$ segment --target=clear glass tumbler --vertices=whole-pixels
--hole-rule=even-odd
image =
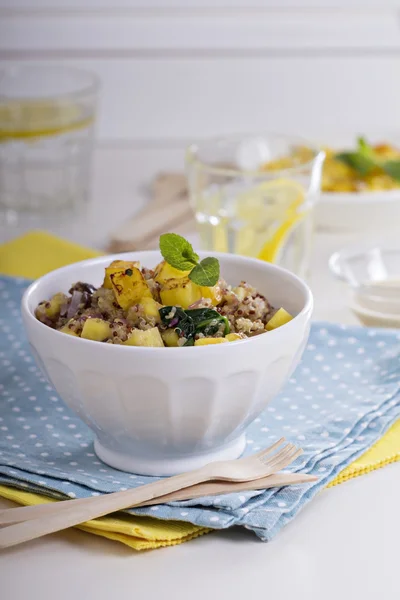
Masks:
[[[51,213],[70,212],[82,208],[88,198],[96,105],[99,85],[96,76],[82,70],[65,66],[19,66],[0,70],[0,211],[7,222],[17,222],[22,214],[35,215],[39,218]]]
[[[313,229],[313,208],[319,197],[321,176],[324,153],[303,139],[273,134],[240,136],[206,141],[189,147],[186,154],[186,166],[190,196],[203,249],[210,251],[221,251],[257,257],[283,266],[303,277],[308,276],[308,270]]]

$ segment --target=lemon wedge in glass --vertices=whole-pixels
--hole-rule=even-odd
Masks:
[[[283,179],[278,179],[264,182],[237,196],[236,209],[237,218],[245,224],[239,233],[238,238],[237,253],[255,256],[266,261],[275,262],[289,235],[304,214],[300,207],[305,204],[305,191],[302,185],[295,181]]]
[[[0,141],[20,139],[39,138],[63,134],[71,131],[87,127],[94,121],[94,114],[89,114],[88,110],[76,103],[70,101],[62,102],[47,101],[14,101],[0,104]]]
[[[308,211],[305,188],[298,182],[293,180],[281,178],[262,182],[258,184],[242,182],[229,184],[223,188],[207,190],[197,197],[196,215],[199,231],[204,247],[216,251],[227,252],[256,257],[269,262],[276,262],[290,234]]]

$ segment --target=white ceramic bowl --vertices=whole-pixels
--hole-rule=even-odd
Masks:
[[[119,256],[107,256],[77,263],[54,271],[37,280],[27,289],[22,301],[23,322],[36,360],[63,400],[95,432],[95,451],[103,461],[121,470],[152,475],[167,475],[198,467],[211,461],[239,457],[245,446],[245,429],[277,394],[298,364],[308,338],[313,303],[310,289],[296,276],[276,266],[253,259],[226,254],[216,254],[220,261],[222,274],[229,283],[236,284],[243,280],[251,282],[277,306],[283,306],[296,316],[292,321],[278,329],[247,340],[212,346],[181,348],[158,348],[132,347],[99,343],[66,335],[44,325],[34,317],[34,310],[38,303],[59,291],[67,292],[73,282],[84,281],[99,286],[103,280],[104,268]],[[126,260],[139,260],[143,266],[154,267],[161,258],[157,251],[124,254]]]
[[[379,191],[373,192],[321,193],[321,197],[315,208],[315,220],[318,227],[325,230],[348,232],[353,232],[371,231],[375,232],[393,230],[397,228],[400,220],[400,189],[398,190]]]

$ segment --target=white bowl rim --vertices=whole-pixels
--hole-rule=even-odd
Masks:
[[[29,301],[31,296],[42,283],[51,279],[56,274],[67,273],[80,265],[86,265],[91,266],[105,262],[109,264],[114,260],[121,259],[121,256],[134,260],[135,255],[144,254],[149,256],[160,255],[158,250],[146,250],[106,255],[84,260],[61,267],[50,272],[32,282],[23,294],[21,302],[21,310],[24,315],[37,326],[43,327],[54,335],[66,337],[71,344],[86,344],[99,346],[99,342],[72,336],[67,336],[61,332],[48,327],[37,319],[29,307]],[[235,262],[250,263],[258,263],[273,271],[278,272],[298,285],[304,293],[306,300],[300,312],[290,321],[283,326],[285,329],[296,326],[296,322],[304,315],[312,311],[314,302],[312,293],[308,285],[300,278],[288,270],[271,263],[267,263],[258,259],[219,252],[212,252],[213,257],[225,259],[228,257]],[[226,344],[220,344],[200,346],[192,346],[192,352],[202,352],[206,348],[215,352],[221,352],[224,348],[235,347],[240,343],[241,345],[255,342],[263,338],[263,334],[250,338]],[[119,351],[132,352],[165,352],[165,348],[117,345]],[[278,337],[280,328],[267,332],[269,336]],[[115,352],[115,344],[101,344],[101,346]],[[172,348],[175,352],[187,350],[187,346]],[[207,257],[209,253],[199,251],[200,257]]]
[[[356,204],[372,204],[384,201],[395,202],[400,200],[400,188],[397,189],[354,192],[325,192],[321,191],[320,198],[320,202],[326,204],[332,202],[336,205],[339,204],[347,204],[351,203]]]

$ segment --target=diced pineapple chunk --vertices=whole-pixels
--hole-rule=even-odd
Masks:
[[[207,298],[211,299],[213,307],[214,306],[216,306],[221,302],[222,298],[222,292],[221,287],[217,284],[212,287],[201,286],[200,289],[201,297],[203,298]]]
[[[133,329],[129,337],[124,343],[124,345],[138,346],[161,347],[165,347],[159,331],[157,327],[155,327],[150,329],[146,330]]]
[[[264,328],[268,331],[275,329],[287,323],[293,319],[293,316],[284,309],[280,308],[270,320],[269,320]]]
[[[87,339],[97,341],[103,341],[109,338],[112,331],[109,323],[101,318],[88,318],[85,322],[82,330],[81,337]]]
[[[69,324],[74,320],[72,319],[62,327],[59,331],[66,334],[77,337],[80,337],[78,333],[77,333],[69,327]]]
[[[115,272],[110,274],[110,277],[114,293],[117,301],[120,307],[126,310],[131,306],[138,303],[144,297],[152,298],[150,290],[140,270],[135,267],[129,267],[128,269]]]
[[[241,340],[244,338],[239,334],[237,333],[230,333],[225,336],[225,339],[230,342]]]
[[[179,336],[178,335],[174,329],[167,329],[161,333],[162,338],[164,343],[167,347],[177,347],[178,345]]]
[[[181,271],[169,265],[166,261],[163,261],[156,266],[154,280],[161,285],[161,299],[164,304],[178,305],[183,308],[187,308],[192,304],[203,298],[210,298],[214,307],[222,300],[222,290],[218,284],[212,287],[200,286],[192,282],[188,277],[190,270],[185,271]],[[171,293],[172,289],[174,293]]]
[[[157,324],[161,320],[160,316],[159,309],[163,306],[157,302],[152,298],[144,297],[140,299],[140,304],[143,308],[145,316],[149,318],[153,318]]]
[[[66,294],[61,293],[57,293],[48,301],[40,305],[40,308],[47,317],[52,318],[57,317],[60,313],[61,307],[67,300]]]
[[[188,277],[178,279],[170,279],[163,284],[160,291],[161,300],[164,305],[179,306],[185,309],[202,298],[201,288],[190,280]]]
[[[103,287],[107,289],[112,289],[112,285],[110,275],[119,271],[124,271],[127,269],[131,269],[135,268],[140,269],[140,262],[135,261],[114,260],[105,270],[105,277],[103,283]]]
[[[226,338],[217,338],[205,337],[199,339],[195,341],[195,346],[213,345],[216,344],[227,343],[227,342]]]
[[[162,261],[156,266],[154,274],[154,279],[158,284],[163,284],[169,280],[174,279],[178,279],[185,278],[189,274],[190,270],[184,271],[179,270],[169,265],[166,261]]]
[[[214,307],[222,300],[222,293],[220,287],[217,285],[212,287],[200,286],[191,281],[187,276],[182,278],[169,279],[162,284],[160,292],[161,301],[164,305],[179,306],[186,309],[193,304],[203,298],[210,298]]]

